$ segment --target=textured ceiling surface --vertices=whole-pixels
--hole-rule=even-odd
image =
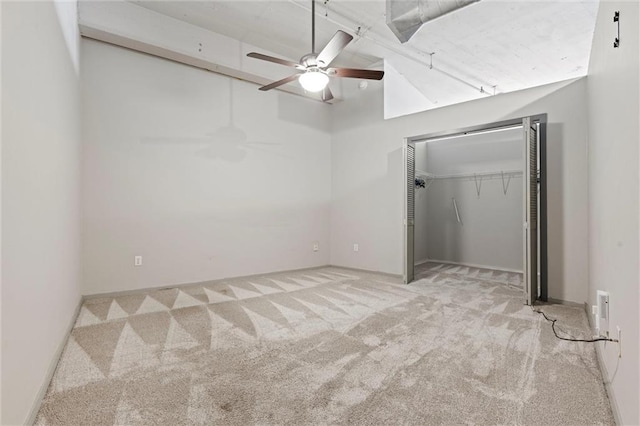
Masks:
[[[386,25],[386,0],[365,1],[355,0],[318,0],[316,4],[316,51],[320,49],[339,28],[356,37],[334,63],[342,66],[382,68],[380,59],[386,60],[434,107],[579,77],[586,76],[598,5],[598,0],[483,0],[426,23],[407,43],[401,44]],[[307,0],[237,1],[137,1],[133,3],[163,14],[271,51],[295,61],[311,50],[311,2]]]

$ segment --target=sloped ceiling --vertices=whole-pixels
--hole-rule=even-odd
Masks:
[[[428,101],[419,108],[428,109],[579,77],[586,75],[599,0],[560,0],[556,1],[534,0],[483,0],[427,23],[406,44],[401,44],[386,25],[386,0],[365,1],[355,0],[318,0],[316,4],[316,45],[321,48],[339,28],[355,36],[354,40],[338,58],[336,65],[342,66],[383,68],[381,58],[391,64],[401,77]],[[237,1],[132,1],[137,5],[259,47],[295,61],[311,50],[311,0]],[[394,88],[385,87],[385,92]]]

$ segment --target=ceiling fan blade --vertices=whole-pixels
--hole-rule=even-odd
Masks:
[[[263,91],[267,91],[285,84],[297,79],[298,78],[300,74],[295,74],[280,80],[264,86],[259,88],[259,90]]]
[[[323,89],[323,90],[321,93],[321,98],[323,102],[326,102],[331,100],[334,98],[332,93],[328,85]]]
[[[329,66],[331,62],[335,59],[354,37],[352,36],[344,32],[345,31],[338,30],[334,36],[324,48],[318,55],[316,59],[318,66],[323,68]]]
[[[252,52],[247,54],[248,57],[254,58],[271,62],[287,66],[296,68],[300,68],[302,66],[299,64],[291,61],[278,58],[262,54],[260,53]]]
[[[341,68],[332,68],[327,70],[329,75],[341,77],[352,78],[364,79],[381,80],[384,75],[384,71],[370,70],[359,69]]]

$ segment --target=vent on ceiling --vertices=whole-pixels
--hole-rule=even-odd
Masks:
[[[473,3],[480,0],[387,0],[386,5],[386,20],[389,27],[399,40],[403,43],[407,42],[418,30],[423,24],[434,19]]]

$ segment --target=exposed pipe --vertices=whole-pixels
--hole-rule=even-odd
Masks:
[[[437,72],[463,84],[485,95],[490,95],[489,93],[481,91],[481,86],[477,86],[435,66],[430,62],[424,61],[414,56],[407,53],[391,43],[369,36],[368,33],[371,27],[369,27],[356,33],[358,37],[372,42],[398,55],[427,67],[431,70]],[[325,17],[326,20],[350,32],[354,32],[353,27],[360,26],[350,19],[332,10],[333,14],[341,17],[344,21],[348,21],[352,24],[350,26],[329,17]],[[296,0],[287,0],[291,3],[309,12],[312,9]],[[426,53],[412,47],[411,49],[415,51],[419,55],[428,56],[432,53]]]

